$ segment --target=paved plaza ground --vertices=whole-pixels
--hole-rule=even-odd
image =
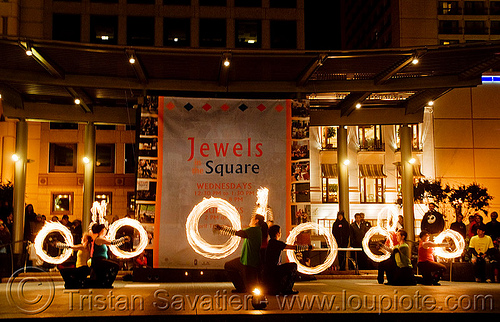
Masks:
[[[440,286],[400,286],[378,285],[376,279],[358,277],[344,278],[336,277],[297,282],[295,287],[300,293],[290,296],[268,296],[266,309],[255,310],[249,294],[235,294],[230,291],[234,288],[229,282],[148,283],[116,280],[112,289],[95,289],[65,290],[63,281],[55,274],[41,273],[20,276],[10,280],[4,279],[0,286],[0,318],[21,321],[34,318],[50,320],[101,321],[164,321],[168,320],[211,321],[245,321],[257,319],[261,321],[280,321],[330,319],[341,321],[364,319],[379,321],[419,321],[440,320],[451,313],[459,313],[461,318],[479,314],[483,316],[500,313],[500,284],[442,281]]]

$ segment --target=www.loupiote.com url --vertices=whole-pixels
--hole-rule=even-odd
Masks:
[[[450,295],[437,297],[433,295],[421,294],[418,289],[412,294],[399,294],[396,289],[392,295],[363,295],[351,294],[344,289],[339,295],[313,294],[300,294],[262,298],[268,305],[268,309],[272,308],[282,311],[366,312],[406,312],[410,311],[433,312],[450,312],[479,311],[490,312],[494,310],[494,299],[492,295],[477,294],[473,295]],[[194,295],[180,294],[170,294],[166,289],[158,289],[152,294],[152,297],[140,295],[125,295],[115,294],[112,289],[106,294],[94,294],[77,290],[64,290],[68,297],[68,306],[69,310],[88,311],[103,311],[107,310],[118,311],[145,311],[147,304],[145,298],[149,299],[153,309],[166,312],[215,311],[238,311],[253,310],[253,296],[248,294],[228,294],[226,290],[217,291],[213,294]]]

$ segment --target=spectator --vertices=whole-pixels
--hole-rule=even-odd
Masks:
[[[334,223],[332,228],[332,232],[335,239],[336,239],[337,243],[340,248],[344,248],[348,247],[349,243],[349,237],[350,233],[349,224],[345,218],[343,210],[337,213],[337,218]],[[338,261],[340,270],[345,270],[345,266],[346,252],[344,251],[338,251]]]
[[[61,220],[61,224],[62,224],[68,228],[72,227],[71,226],[71,222],[69,220],[69,216],[65,214],[65,216],[64,214]]]
[[[490,236],[492,239],[494,243],[495,243],[500,236],[500,223],[497,219],[498,217],[498,213],[494,211],[490,215],[491,221],[486,224],[486,235]]]
[[[398,231],[404,229],[404,217],[401,215],[398,216],[398,221],[396,227],[396,231]]]
[[[139,256],[138,255],[134,261],[134,265],[137,268],[146,268],[148,267],[147,262],[147,258],[146,253],[144,250]]]
[[[359,213],[355,213],[355,220],[350,226],[350,246],[354,248],[362,248],[362,241],[367,231],[367,227],[361,220],[363,216]],[[356,258],[357,262],[358,268],[362,269],[366,269],[368,266],[368,260],[366,254],[361,251],[359,252],[351,252],[351,258]]]
[[[474,220],[470,226],[469,229],[468,234],[469,238],[471,238],[476,235],[477,235],[477,230],[479,226],[483,224],[483,220],[482,216],[478,213],[477,212],[474,216]]]
[[[450,229],[456,231],[462,235],[464,239],[465,240],[467,236],[466,231],[466,225],[462,222],[463,220],[463,216],[462,214],[458,214],[456,217],[456,221],[455,222],[451,224]]]
[[[474,265],[474,270],[475,274],[476,282],[491,282],[492,272],[493,274],[493,269],[491,264],[491,260],[495,257],[495,249],[491,237],[485,234],[486,229],[484,224],[480,224],[477,228],[477,235],[471,237],[469,245],[469,249],[472,254],[472,262]]]
[[[32,204],[28,204],[25,208],[24,232],[24,240],[26,241],[31,240],[32,234],[31,235],[32,229],[31,231],[32,223],[36,222],[36,217],[37,217]]]
[[[437,211],[435,203],[431,202],[428,206],[428,211],[424,215],[422,219],[421,226],[421,230],[427,232],[432,235],[438,234],[443,231],[445,226],[444,217],[441,213]]]
[[[83,235],[82,233],[83,233],[82,229],[81,222],[79,219],[75,219],[72,223],[72,224],[70,228],[71,232],[72,232],[73,238],[76,241],[81,240]]]

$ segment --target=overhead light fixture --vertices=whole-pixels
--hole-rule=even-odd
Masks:
[[[79,98],[75,98],[74,101],[74,102],[76,105],[80,105],[81,101]]]
[[[20,160],[19,156],[17,154],[13,154],[11,157],[14,162],[16,162]]]
[[[433,106],[434,105],[434,101],[430,100],[432,101],[430,101],[426,104],[428,104],[428,106]]]
[[[87,157],[83,157],[83,161],[85,165],[86,164],[90,163],[90,159]]]
[[[33,54],[32,50],[29,48],[26,50],[26,55],[28,56],[32,56]]]
[[[419,63],[418,57],[417,59],[416,57],[412,60],[412,64],[415,65]]]
[[[225,67],[229,67],[230,65],[230,61],[227,59],[226,59],[223,64],[224,64]]]
[[[361,104],[359,103],[357,103],[356,106],[357,109],[361,108]]]
[[[109,36],[105,35],[102,35],[101,38],[101,40],[109,40]]]
[[[175,37],[173,40],[174,42],[178,42],[179,40],[179,38]]]
[[[350,160],[349,159],[345,159],[343,162],[344,165],[348,166],[350,164]]]
[[[0,99],[2,99],[2,94],[0,92]]]
[[[135,60],[134,56],[131,56],[129,59],[129,63],[131,64],[135,64],[136,60]]]
[[[411,164],[414,164],[416,161],[416,159],[412,157],[413,158],[411,158],[407,161]]]

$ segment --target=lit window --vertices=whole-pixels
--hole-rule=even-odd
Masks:
[[[90,33],[91,31],[90,40],[91,43],[96,43],[117,44],[118,16],[110,16],[92,15],[90,18]]]
[[[110,192],[96,192],[95,195],[95,201],[100,203],[103,201],[105,201],[107,205],[106,210],[106,216],[108,216],[112,214],[112,193]]]
[[[77,158],[77,143],[50,143],[49,154],[49,172],[76,172],[76,168],[77,164],[76,162]]]
[[[331,149],[336,149],[337,147],[337,139],[338,127],[332,127],[321,127],[321,132],[322,136],[321,139],[322,145],[322,149],[328,150]]]
[[[382,136],[381,125],[374,125],[370,126],[358,126],[359,145],[361,150],[371,150],[369,151],[378,150],[384,150],[384,144],[383,146]]]
[[[134,191],[130,191],[128,192],[127,193],[127,212],[133,214],[135,211],[135,193]]]
[[[384,183],[384,179],[386,176],[383,171],[383,164],[360,164],[359,167],[360,200],[361,203],[384,203],[385,201],[384,194],[385,190]]]
[[[235,22],[236,26],[236,47],[244,47],[261,48],[261,22],[256,20],[238,20]]]
[[[422,145],[421,136],[422,128],[421,130],[422,124],[411,124],[412,132],[412,149],[415,150],[422,150],[423,146]],[[396,143],[397,149],[398,151],[401,147],[400,142],[400,130],[401,126],[400,125],[396,125]]]
[[[164,46],[169,46],[190,47],[190,18],[183,19],[171,18],[165,18],[163,27],[164,27]]]
[[[51,214],[56,215],[60,215],[58,214],[65,215],[63,214],[71,215],[73,212],[73,192],[63,192],[59,193],[52,193],[52,201]]]

